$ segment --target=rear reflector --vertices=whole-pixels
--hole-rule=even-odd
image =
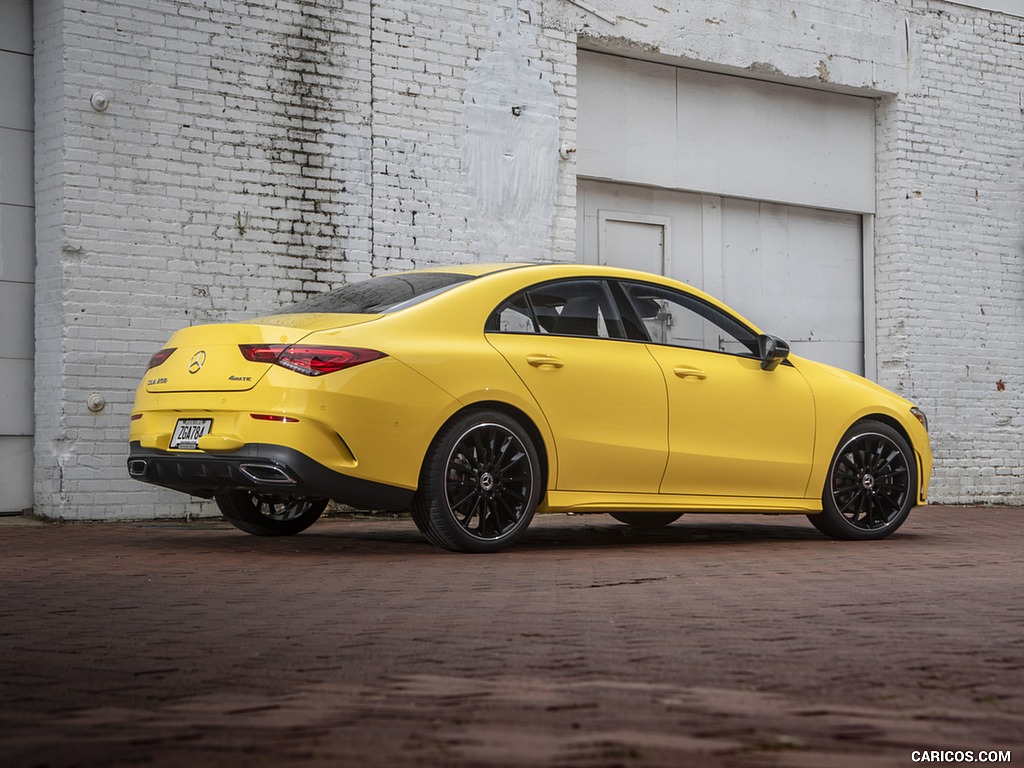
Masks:
[[[176,348],[166,348],[161,350],[152,356],[148,364],[147,369],[151,369],[160,365],[163,363],[175,352]]]
[[[244,359],[254,362],[275,364],[290,370],[309,376],[318,376],[342,370],[385,357],[385,354],[371,349],[340,347],[274,344],[261,344],[257,345],[238,345]]]
[[[252,419],[264,421],[270,421],[282,423],[297,423],[299,419],[292,417],[270,414],[261,414],[251,413],[250,415]]]

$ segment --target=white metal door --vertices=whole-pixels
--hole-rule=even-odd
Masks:
[[[858,373],[865,371],[862,217],[856,214],[831,212],[762,202],[722,198],[721,294],[723,299],[777,335],[789,340],[795,353]]]
[[[634,253],[635,268],[663,275],[670,267],[671,256],[670,235],[671,218],[664,216],[653,216],[628,212],[598,211],[599,238],[598,261],[602,264],[617,264],[617,253]]]
[[[584,177],[613,180],[667,189],[690,190],[737,198],[775,201],[807,207],[867,213],[874,212],[875,99],[699,71],[580,50],[577,65],[578,174]]]
[[[859,373],[864,373],[864,333],[861,216],[783,205],[582,179],[578,183],[578,214],[581,230],[577,240],[579,262],[610,264],[664,274],[694,285],[722,299],[766,331],[788,339],[796,353]]]
[[[767,331],[790,338],[797,353],[859,372],[871,371],[873,317],[864,314],[873,304],[871,241],[863,234],[874,213],[875,99],[681,68],[581,50],[578,57],[578,260],[634,266],[681,279],[725,300]]]
[[[703,249],[700,235],[702,224],[702,195],[655,188],[578,179],[578,222],[577,255],[578,262],[624,266],[659,274],[665,274],[695,285],[703,283]]]

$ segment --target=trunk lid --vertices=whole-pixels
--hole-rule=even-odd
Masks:
[[[274,364],[247,360],[242,354],[239,345],[282,344],[295,344],[314,331],[359,324],[378,317],[371,315],[294,314],[259,318],[249,322],[195,326],[183,329],[173,335],[165,347],[175,349],[163,363],[148,370],[145,379],[146,391],[152,393],[187,392],[236,392],[251,390]]]

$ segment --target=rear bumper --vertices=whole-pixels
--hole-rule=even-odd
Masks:
[[[140,481],[205,498],[233,490],[248,490],[272,495],[323,498],[358,507],[394,511],[405,510],[411,503],[415,491],[351,477],[328,468],[296,450],[275,445],[249,444],[229,454],[217,454],[197,452],[169,452],[142,448],[139,442],[131,442],[127,464],[129,475]]]

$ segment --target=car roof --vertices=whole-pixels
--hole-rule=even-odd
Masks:
[[[590,275],[597,277],[623,277],[661,282],[667,281],[664,276],[629,268],[606,265],[582,264],[574,262],[493,262],[461,264],[437,265],[388,274],[393,275],[427,273],[444,273],[480,277],[513,270],[550,271],[560,276]],[[678,284],[679,281],[669,278],[668,282]]]
[[[438,265],[389,274],[430,273],[439,273],[458,274],[472,276],[481,276],[498,272],[537,265],[536,263],[518,262],[498,262],[494,263],[481,263]]]
[[[682,286],[699,295],[705,294],[693,286],[665,276],[625,267],[606,265],[584,264],[573,262],[495,262],[464,264],[438,265],[389,274],[394,275],[428,273],[444,273],[462,275],[473,277],[482,277],[515,271],[530,273],[550,272],[552,279],[588,276],[600,278],[619,278],[641,280],[672,286]]]
[[[567,279],[578,277],[637,280],[686,291],[698,298],[727,312],[757,333],[761,332],[758,326],[719,299],[690,284],[666,276],[629,268],[606,265],[584,264],[573,262],[505,262],[450,265],[442,265],[413,270],[406,273],[437,272],[467,275],[476,278],[500,278],[503,273],[510,276],[514,271],[528,280]]]

